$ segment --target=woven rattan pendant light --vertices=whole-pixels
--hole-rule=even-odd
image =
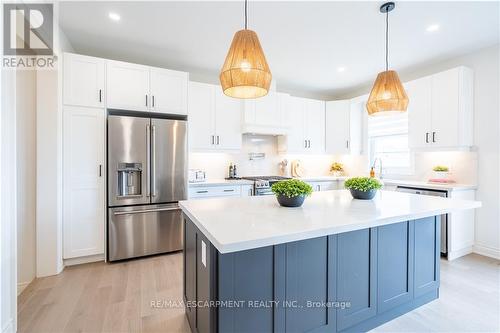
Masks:
[[[397,72],[388,69],[388,20],[389,12],[393,10],[396,5],[392,2],[384,3],[380,8],[380,12],[386,14],[386,70],[378,74],[368,99],[366,106],[369,115],[374,116],[406,112],[409,100],[407,95],[402,85]]]
[[[261,97],[267,95],[271,82],[272,76],[257,35],[254,31],[247,29],[247,0],[245,0],[245,29],[236,32],[227,55],[220,74],[220,81],[224,94],[231,97],[247,99]]]

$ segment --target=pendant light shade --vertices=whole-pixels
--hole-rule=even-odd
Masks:
[[[397,73],[391,69],[378,74],[368,99],[366,106],[369,115],[385,115],[406,112],[409,100]]]
[[[380,12],[386,14],[386,66],[386,70],[378,74],[368,99],[366,106],[369,115],[371,116],[388,115],[398,113],[406,112],[409,101],[408,97],[400,80],[397,72],[388,69],[388,34],[389,30],[388,21],[388,14],[395,8],[395,4],[392,2],[384,3],[380,8]]]
[[[245,0],[245,29],[236,32],[227,55],[220,74],[220,81],[224,94],[231,97],[247,99],[261,97],[267,95],[271,84],[272,76],[257,35],[254,31],[247,29],[247,24],[246,13],[247,3]]]

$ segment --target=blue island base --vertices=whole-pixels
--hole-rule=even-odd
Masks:
[[[187,316],[192,332],[362,332],[376,327],[437,298],[439,294],[440,218],[432,217],[282,244],[221,255],[188,217],[184,215],[185,225],[184,254],[184,297]]]

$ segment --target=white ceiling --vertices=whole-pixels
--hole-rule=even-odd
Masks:
[[[316,96],[337,96],[372,81],[378,72],[384,69],[384,33],[385,17],[377,11],[381,2],[281,2],[249,1],[249,28],[257,32],[279,90]],[[216,82],[234,32],[243,26],[243,2],[206,2],[120,2],[62,2],[59,9],[60,24],[76,51],[80,53],[188,71],[193,79]],[[499,43],[499,2],[398,2],[395,10],[390,15],[390,67],[399,70],[441,60]],[[122,17],[118,23],[108,19],[109,12],[116,12]],[[439,32],[428,33],[425,28],[432,24],[440,24]],[[341,73],[336,70],[341,66],[347,69]]]

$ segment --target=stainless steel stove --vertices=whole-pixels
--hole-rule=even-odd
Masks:
[[[250,177],[241,177],[244,179],[254,181],[254,195],[258,196],[263,195],[269,195],[273,194],[271,190],[271,186],[275,183],[281,180],[290,179],[289,177],[277,176],[254,176]]]

